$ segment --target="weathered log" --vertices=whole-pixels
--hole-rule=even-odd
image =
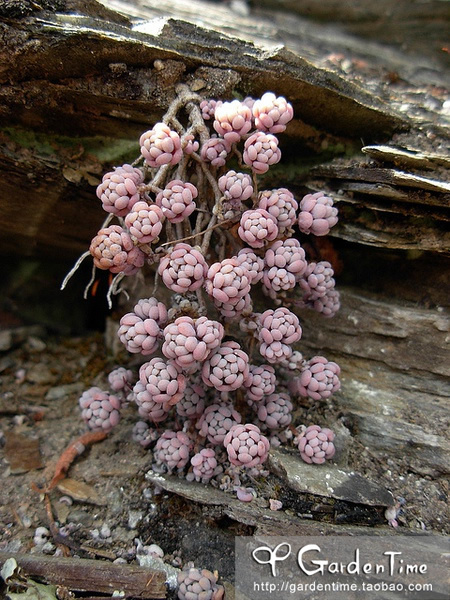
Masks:
[[[448,349],[448,336],[450,320],[443,309],[427,309],[389,299],[363,295],[341,290],[342,304],[339,313],[330,320],[308,310],[301,314],[304,332],[301,344],[304,354],[321,353],[334,358],[342,367],[342,389],[336,396],[336,402],[346,417],[346,423],[358,436],[360,440],[374,451],[404,461],[409,468],[420,473],[433,475],[449,472],[448,455],[450,448],[448,437],[448,403],[450,395]]]
[[[99,560],[42,556],[25,554],[11,554],[0,552],[0,568],[8,558],[14,558],[25,575],[33,579],[37,579],[46,583],[66,587],[69,591],[111,594],[120,592],[122,597],[127,598],[166,599],[165,573],[144,568],[134,565],[121,565]]]
[[[275,186],[294,178],[298,184],[306,177],[302,157],[318,165],[339,152],[358,153],[362,136],[366,144],[388,140],[398,131],[411,130],[411,137],[421,142],[416,129],[429,122],[439,140],[443,134],[440,127],[442,101],[439,95],[430,104],[426,91],[409,82],[398,88],[379,81],[369,69],[350,79],[325,58],[332,49],[359,48],[369,60],[375,60],[378,48],[367,49],[367,44],[340,34],[330,38],[330,31],[304,22],[277,21],[277,12],[242,16],[222,5],[180,0],[167,7],[154,0],[143,5],[115,2],[107,3],[131,14],[131,21],[95,2],[46,2],[44,6],[55,9],[38,12],[33,8],[20,14],[3,8],[0,19],[3,44],[0,50],[0,119],[1,131],[0,172],[3,182],[1,203],[3,218],[0,227],[0,249],[10,254],[50,256],[56,248],[60,256],[73,258],[83,250],[102,222],[102,212],[94,188],[107,168],[137,157],[137,136],[159,118],[174,95],[174,85],[183,78],[204,95],[230,97],[235,93],[258,95],[270,88],[286,96],[293,104],[296,117],[281,142],[287,166],[274,169],[271,182]],[[394,53],[401,76],[408,79],[411,60]],[[356,228],[352,240],[368,227],[349,212],[347,226]],[[430,237],[440,235],[439,222],[436,231],[431,224]],[[405,100],[413,107],[407,112],[400,110]],[[373,243],[390,244],[374,235]],[[395,57],[388,53],[383,59],[387,63]]]

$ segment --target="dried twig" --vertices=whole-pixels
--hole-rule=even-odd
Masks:
[[[104,560],[82,559],[74,557],[66,558],[41,555],[15,554],[0,552],[0,569],[8,558],[14,558],[19,566],[28,577],[42,580],[46,583],[65,587],[69,590],[81,592],[95,596],[102,594],[112,594],[118,590],[123,591],[123,598],[140,598],[145,600],[166,598],[165,573],[134,565],[112,564]]]
[[[55,467],[55,471],[53,477],[48,485],[43,489],[39,488],[36,484],[32,484],[33,489],[41,493],[47,493],[53,489],[59,481],[65,477],[68,470],[76,457],[83,453],[86,447],[95,443],[104,440],[109,433],[101,431],[90,432],[84,434],[69,444],[69,445],[62,453]]]

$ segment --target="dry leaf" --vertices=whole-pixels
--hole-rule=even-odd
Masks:
[[[87,484],[71,478],[65,478],[59,482],[56,486],[60,492],[71,497],[75,500],[98,505],[104,505],[105,501],[100,496],[93,486]]]

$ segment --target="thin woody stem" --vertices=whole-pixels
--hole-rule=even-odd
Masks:
[[[169,241],[164,243],[159,246],[158,250],[163,247],[175,244],[173,243],[183,242],[198,236],[206,234],[206,240],[207,242],[205,252],[209,244],[209,241],[211,236],[207,234],[211,234],[214,229],[221,226],[225,223],[232,221],[232,219],[228,219],[215,224],[216,218],[214,214],[210,221],[208,228],[202,231],[197,234],[193,234],[189,236],[175,240]],[[206,245],[204,240],[202,247]]]
[[[212,234],[214,229],[219,226],[223,225],[223,221],[220,223],[216,224],[217,216],[213,215],[210,221],[208,228],[204,231],[205,235],[201,248],[202,253],[204,256],[207,252]]]

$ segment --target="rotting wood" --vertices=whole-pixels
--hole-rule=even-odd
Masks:
[[[299,313],[303,329],[303,337],[298,347],[307,358],[314,354],[322,354],[338,362],[342,370],[342,389],[334,396],[334,402],[342,410],[347,424],[370,449],[380,456],[384,454],[401,461],[411,470],[433,476],[448,472],[450,445],[448,434],[448,403],[450,396],[448,350],[449,314],[442,308],[425,309],[390,298],[375,298],[371,295],[355,293],[341,288],[341,309],[333,319],[325,319],[308,309]]]
[[[174,84],[183,79],[209,97],[229,97],[236,93],[258,96],[269,88],[285,95],[294,106],[295,119],[284,136],[282,147],[284,155],[293,159],[295,181],[304,179],[303,155],[318,165],[329,157],[329,152],[359,151],[361,137],[366,144],[388,140],[398,131],[429,126],[439,138],[444,126],[437,96],[435,106],[426,101],[429,90],[407,82],[406,68],[412,60],[396,55],[404,84],[398,87],[377,81],[370,69],[353,78],[332,70],[326,60],[327,53],[343,48],[366,49],[366,42],[340,35],[333,36],[319,24],[297,23],[294,28],[277,13],[257,12],[244,17],[223,6],[194,1],[177,0],[162,15],[160,2],[132,3],[108,2],[108,8],[119,7],[131,15],[129,20],[94,2],[72,2],[68,8],[73,14],[36,11],[24,18],[0,21],[4,45],[0,51],[1,107],[0,170],[4,184],[0,249],[9,254],[51,256],[56,247],[59,255],[71,258],[82,252],[102,221],[102,209],[95,196],[95,186],[107,168],[136,158],[138,135],[159,118],[174,95]],[[274,171],[273,186],[286,186],[293,177],[285,170]],[[356,241],[359,230],[367,237],[364,224],[348,214],[349,226],[355,230],[348,238]],[[396,229],[387,240],[371,231],[371,243],[391,247]],[[408,102],[412,111],[400,111],[402,102]],[[394,57],[388,54],[382,58],[387,65]],[[374,48],[367,60],[376,60]],[[435,249],[432,241],[425,247]],[[15,204],[6,200],[15,196]]]
[[[68,558],[8,553],[0,552],[0,569],[8,558],[14,558],[27,576],[47,583],[66,587],[69,591],[111,594],[115,592],[123,592],[122,598],[139,598],[153,600],[166,599],[165,573],[132,565],[112,564],[105,561],[72,557]]]

